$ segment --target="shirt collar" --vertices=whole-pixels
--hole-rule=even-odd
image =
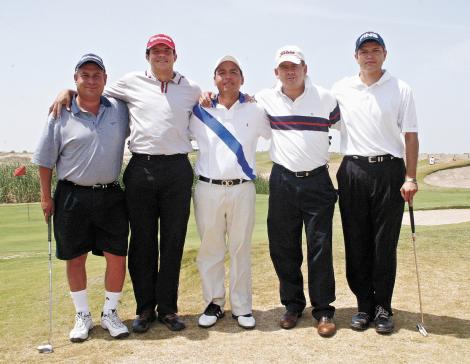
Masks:
[[[184,76],[182,76],[179,72],[175,71],[174,72],[174,77],[167,82],[172,82],[176,84],[179,84]],[[145,76],[148,78],[158,82],[162,82],[156,78],[151,69],[149,69],[145,71]]]
[[[246,99],[244,94],[240,92],[239,93],[238,102],[241,104],[246,102]],[[212,107],[217,107],[218,103],[218,95],[219,97],[218,93],[215,97],[215,98],[212,99],[211,104]]]
[[[386,70],[384,70],[384,72],[379,80],[372,84],[373,85],[368,86],[362,82],[361,78],[360,78],[359,74],[353,77],[353,86],[357,87],[358,88],[365,87],[363,88],[372,87],[376,85],[379,86],[385,83],[389,80],[391,79],[391,74]]]
[[[76,99],[77,95],[75,95],[72,100],[71,107],[71,112],[75,115],[82,111],[79,107],[76,101]],[[105,107],[110,107],[111,105],[111,103],[106,96],[100,96],[100,105],[102,105]]]

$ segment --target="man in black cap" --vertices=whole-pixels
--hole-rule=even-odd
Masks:
[[[418,190],[416,178],[417,159],[419,150],[417,119],[411,89],[405,82],[391,76],[382,66],[388,54],[382,37],[376,32],[366,32],[356,40],[355,58],[360,68],[360,74],[339,81],[333,87],[333,93],[338,100],[341,112],[341,153],[345,155],[337,174],[340,208],[345,242],[347,279],[350,287],[357,299],[358,311],[352,318],[351,327],[356,330],[365,330],[374,318],[376,332],[383,334],[391,333],[394,328],[391,303],[396,273],[396,252],[405,201],[411,201]]]
[[[128,113],[125,104],[115,99],[102,96],[107,77],[105,67],[101,58],[93,54],[86,54],[76,64],[74,77],[77,89],[77,95],[73,97],[70,110],[63,109],[56,120],[50,116],[32,161],[39,166],[41,190],[41,205],[46,221],[54,214],[54,232],[57,258],[66,261],[66,269],[70,292],[76,311],[74,328],[70,332],[69,337],[72,342],[81,342],[87,339],[93,324],[88,302],[87,291],[86,260],[89,252],[106,257],[105,291],[105,301],[101,317],[101,326],[115,338],[127,337],[130,333],[117,314],[117,308],[125,278],[128,234],[129,229],[124,193],[117,182],[121,168],[125,140],[128,134]],[[51,184],[52,172],[55,167],[58,180],[53,199],[51,195]]]

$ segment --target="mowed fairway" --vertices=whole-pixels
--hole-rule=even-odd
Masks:
[[[200,329],[197,325],[197,318],[203,308],[199,278],[195,261],[199,242],[192,214],[189,226],[180,284],[179,310],[187,324],[187,329],[179,333],[170,332],[161,324],[155,323],[147,334],[139,335],[133,334],[126,340],[114,340],[98,325],[103,298],[104,260],[90,255],[88,263],[88,285],[91,308],[96,326],[89,340],[81,344],[73,344],[68,341],[68,333],[73,324],[74,313],[65,277],[64,263],[54,258],[53,275],[53,343],[55,354],[37,354],[36,347],[48,340],[48,286],[47,233],[38,204],[30,204],[30,218],[28,222],[26,205],[0,205],[0,318],[2,333],[0,344],[0,362],[77,362],[112,363],[130,362],[213,363],[267,362],[392,363],[461,363],[470,361],[470,223],[426,227],[418,226],[417,241],[425,315],[425,325],[431,337],[423,338],[414,327],[419,319],[419,307],[415,272],[409,227],[403,226],[398,253],[398,271],[394,299],[396,331],[392,336],[378,336],[372,328],[362,333],[351,331],[348,326],[351,315],[355,312],[355,300],[346,284],[343,241],[338,209],[334,220],[334,261],[337,285],[336,320],[339,330],[334,338],[322,339],[317,335],[308,306],[297,328],[287,331],[279,328],[278,321],[283,311],[278,295],[278,282],[269,257],[266,230],[267,196],[257,195],[257,217],[252,250],[254,315],[258,325],[253,331],[244,331],[231,319],[230,306],[226,304],[227,316],[211,329]],[[460,197],[454,198],[451,190],[436,189],[434,196],[426,186],[419,200],[422,207],[444,207],[455,203],[434,198],[436,193],[449,194],[459,207],[468,207],[468,191],[454,191]],[[135,306],[130,280],[128,276],[119,311],[121,317],[130,328],[134,315]]]

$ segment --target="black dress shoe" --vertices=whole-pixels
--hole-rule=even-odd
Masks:
[[[171,313],[173,314],[168,314],[161,317],[159,314],[158,319],[158,320],[167,326],[167,328],[171,330],[172,331],[180,331],[186,328],[185,324],[176,313]]]
[[[382,334],[388,334],[392,333],[394,329],[394,325],[392,317],[390,313],[382,307],[377,305],[376,310],[376,314],[374,322],[375,322],[375,329],[377,333]]]
[[[133,321],[132,328],[133,332],[139,333],[143,333],[149,330],[150,324],[156,320],[156,315],[154,310],[152,309],[142,311]]]
[[[353,316],[351,320],[350,327],[354,330],[361,331],[365,330],[369,327],[370,321],[370,317],[367,313],[363,312],[358,312]]]

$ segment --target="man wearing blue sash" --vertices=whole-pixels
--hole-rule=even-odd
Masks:
[[[225,273],[224,258],[227,248],[230,255],[230,298],[232,317],[237,320],[238,325],[246,329],[255,328],[255,320],[252,314],[251,267],[250,255],[252,230],[254,225],[256,192],[253,181],[255,177],[255,157],[257,143],[259,136],[270,137],[270,128],[264,110],[255,103],[246,102],[239,90],[244,81],[243,74],[238,60],[231,56],[223,56],[216,64],[214,72],[214,80],[219,92],[209,109],[198,105],[194,107],[190,123],[190,132],[198,143],[199,153],[195,168],[198,179],[194,195],[195,216],[198,230],[201,240],[201,245],[197,259],[197,263],[201,277],[205,309],[198,322],[200,327],[211,327],[224,316],[225,294]]]

